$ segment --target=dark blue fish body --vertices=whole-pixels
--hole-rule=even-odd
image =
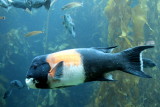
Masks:
[[[74,37],[76,36],[75,31],[75,25],[72,20],[71,16],[69,14],[65,14],[64,17],[64,19],[63,24],[70,34]]]
[[[10,82],[10,86],[14,88],[18,88],[19,89],[24,87],[25,86],[21,83],[22,82],[18,80],[14,80]]]
[[[10,84],[9,88],[4,94],[3,98],[5,99],[11,95],[12,94],[12,90],[15,89],[19,89],[24,88],[24,86],[21,81],[17,80],[14,80],[10,82]]]

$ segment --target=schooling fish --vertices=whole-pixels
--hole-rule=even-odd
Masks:
[[[74,24],[72,19],[70,15],[69,14],[65,14],[64,17],[64,19],[63,24],[67,31],[74,37],[76,36],[75,29],[75,24]]]
[[[79,2],[73,2],[69,3],[63,6],[62,9],[62,10],[66,10],[72,8],[78,7],[82,7],[83,5],[83,3]]]
[[[22,82],[18,80],[14,80],[10,82],[10,85],[6,92],[4,94],[3,98],[6,99],[8,97],[12,94],[12,90],[15,89],[20,89],[25,87],[22,83]]]
[[[30,32],[24,35],[27,37],[34,36],[32,35],[37,35],[45,32],[41,31],[33,31],[31,32]]]
[[[106,48],[82,48],[66,50],[58,52],[40,56],[35,57],[32,62],[28,72],[27,71],[26,80],[25,79],[26,83],[30,88],[37,88],[48,89],[66,87],[73,86],[87,82],[96,81],[110,81],[114,79],[110,75],[107,79],[106,77],[106,73],[108,73],[112,71],[118,70],[134,75],[141,77],[147,78],[151,78],[151,76],[147,75],[143,70],[143,66],[142,51],[149,48],[153,48],[155,46],[137,46],[139,47],[130,48],[118,53],[110,53],[111,51],[114,47]],[[150,60],[146,60],[144,61],[149,61],[153,62]]]

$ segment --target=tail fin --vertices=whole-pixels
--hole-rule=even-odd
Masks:
[[[153,48],[155,46],[137,46],[139,47],[130,48],[121,52],[121,53],[124,59],[125,57],[127,62],[126,64],[125,62],[125,65],[123,69],[124,72],[128,73],[141,77],[147,78],[151,78],[152,77],[148,75],[143,72],[143,64],[142,55],[142,51],[149,48]]]
[[[143,67],[146,68],[152,68],[156,66],[157,66],[156,63],[149,59],[145,58],[143,58]]]
[[[51,2],[51,0],[46,0],[44,6],[47,10],[49,10]]]

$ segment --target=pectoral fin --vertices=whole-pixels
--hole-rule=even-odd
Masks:
[[[63,61],[60,62],[55,65],[56,66],[52,68],[49,74],[50,77],[52,77],[52,79],[56,80],[60,80],[60,79],[63,74],[62,69],[63,71]]]

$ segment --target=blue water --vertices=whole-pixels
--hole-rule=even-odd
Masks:
[[[29,89],[26,87],[23,89],[14,89],[11,95],[6,99],[2,98],[4,93],[9,87],[9,82],[16,79],[22,81],[23,84],[25,84],[25,77],[30,65],[33,58],[39,55],[47,54],[66,49],[75,48],[100,47],[106,47],[111,45],[107,43],[108,39],[107,37],[108,33],[108,22],[104,9],[109,0],[75,0],[80,2],[83,2],[84,6],[68,10],[62,11],[61,8],[66,4],[74,0],[57,0],[53,7],[52,6],[48,12],[44,7],[37,9],[32,10],[33,14],[30,14],[25,11],[21,9],[13,8],[7,12],[2,8],[0,8],[0,16],[4,16],[7,18],[4,20],[0,20],[0,57],[0,106],[5,107],[83,107],[92,105],[92,103],[101,105],[102,107],[106,107],[107,102],[114,105],[114,107],[124,107],[123,103],[118,102],[120,99],[125,102],[128,101],[128,105],[124,105],[127,107],[131,107],[129,99],[140,106],[149,105],[150,102],[156,102],[160,101],[159,97],[156,97],[160,94],[155,90],[160,90],[155,88],[158,80],[154,79],[150,80],[144,80],[140,79],[140,83],[137,87],[132,82],[131,86],[121,87],[121,82],[111,83],[107,84],[109,88],[103,89],[102,85],[105,84],[104,82],[97,82],[87,83],[72,87],[60,89],[53,89],[51,94],[51,90],[47,89]],[[63,25],[63,15],[67,13],[70,14],[75,24],[76,37],[74,37],[68,33]],[[23,36],[27,33],[33,31],[42,31],[46,32],[35,36],[27,37]],[[148,98],[142,98],[138,99],[132,89],[132,87],[140,89],[140,96],[144,95]],[[132,0],[129,5],[132,9],[137,6],[139,2],[138,0]],[[121,90],[119,94],[115,93],[117,89],[115,89],[115,84]],[[146,87],[148,83],[152,84],[152,82],[155,83],[152,90],[152,86]],[[99,89],[105,90],[105,93],[97,93]],[[103,99],[98,99],[99,102],[95,102],[96,97],[95,99],[96,93],[98,97]],[[158,30],[154,30],[153,35],[159,34]],[[128,90],[132,91],[126,95],[122,94]],[[154,97],[154,101],[147,101]],[[122,72],[122,81],[125,77]],[[152,25],[149,23],[153,29],[156,25]],[[159,13],[156,13],[155,17],[158,17]],[[152,104],[153,106],[158,107],[157,105]],[[112,105],[107,105],[108,107],[112,107]],[[154,17],[154,14],[150,16],[150,17]],[[101,38],[104,38],[102,43]],[[146,88],[146,93],[143,92]],[[112,41],[115,42],[117,38]],[[52,50],[48,48],[54,48]],[[149,53],[148,56],[152,56]],[[138,77],[135,77],[135,81]],[[147,30],[145,33],[150,31]],[[154,96],[151,94],[155,93]],[[64,48],[63,46],[67,44]],[[129,84],[126,82],[127,86]],[[114,93],[109,93],[112,91]],[[156,96],[157,92],[159,94]]]

